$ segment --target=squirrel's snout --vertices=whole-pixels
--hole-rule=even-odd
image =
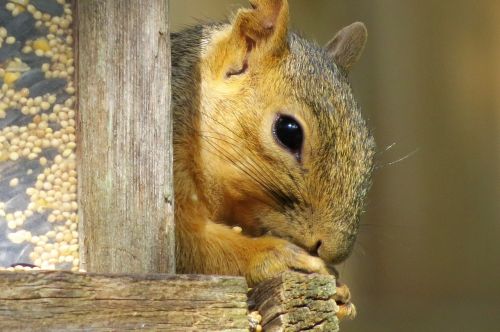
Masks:
[[[316,242],[316,246],[309,251],[311,255],[317,256],[322,259],[326,262],[332,264],[336,264],[341,262],[346,259],[349,255],[351,251],[353,245],[354,239],[338,238],[332,238],[327,240],[320,240]]]
[[[312,256],[320,257],[319,252],[322,245],[322,240],[320,240],[316,242],[314,246],[310,247],[308,251]]]

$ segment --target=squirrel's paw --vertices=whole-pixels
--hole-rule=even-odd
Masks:
[[[349,289],[345,284],[337,283],[336,289],[336,293],[334,298],[339,308],[337,313],[337,317],[341,320],[346,319],[354,319],[356,315],[356,308],[354,304],[350,302],[351,297]]]
[[[246,274],[246,278],[250,286],[274,277],[285,271],[289,270],[306,273],[330,274],[323,260],[317,257],[312,256],[302,249],[286,241],[272,238],[274,246],[270,246],[256,254],[251,260]]]

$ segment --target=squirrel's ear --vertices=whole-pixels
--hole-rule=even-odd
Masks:
[[[242,39],[246,44],[250,43],[256,46],[262,46],[273,51],[278,51],[285,47],[288,27],[289,12],[287,0],[250,0],[251,9],[240,9],[237,14],[233,23],[232,37],[236,39]]]
[[[232,21],[231,28],[227,39],[223,40],[219,45],[221,47],[219,54],[223,56],[219,58],[217,68],[224,71],[226,77],[243,74],[248,67],[262,59],[269,59],[275,56],[281,55],[283,51],[287,49],[287,39],[289,12],[287,0],[249,0],[252,8],[239,10]]]
[[[336,64],[348,72],[352,66],[357,62],[366,44],[368,34],[365,25],[359,21],[345,27],[338,32],[335,37],[328,42],[325,46],[325,48]]]

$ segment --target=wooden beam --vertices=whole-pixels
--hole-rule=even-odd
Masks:
[[[247,286],[244,278],[236,277],[152,274],[148,275],[124,275],[81,273],[74,273],[62,271],[33,271],[29,272],[0,272],[0,331],[51,330],[75,331],[111,329],[119,331],[130,330],[193,331],[248,331],[251,324],[255,327],[258,322],[249,323],[247,304],[251,311],[257,310],[262,318],[260,324],[265,332],[290,331],[338,331],[337,306],[333,298],[335,294],[335,280],[332,276],[310,275],[287,272],[276,278],[262,283],[253,289],[247,300]]]
[[[150,0],[146,1],[126,0],[77,0],[79,113],[78,120],[79,231],[82,268],[91,272],[134,273],[175,273],[172,174],[172,126],[170,110],[170,53],[168,21],[168,0]]]
[[[292,272],[287,272],[274,279],[261,283],[252,290],[249,300],[250,310],[257,310],[262,317],[261,324],[265,332],[292,331],[323,331],[334,332],[339,330],[336,314],[338,307],[333,297],[336,291],[335,280],[334,276],[316,275],[308,275]]]
[[[54,331],[109,330],[120,331],[139,330],[172,331],[248,331],[247,305],[246,300],[247,286],[243,278],[233,277],[194,276],[178,275],[114,275],[82,274],[58,271],[24,272],[17,273],[0,272],[0,331]]]

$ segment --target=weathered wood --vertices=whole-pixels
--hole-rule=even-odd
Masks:
[[[126,0],[77,0],[79,109],[78,116],[78,137],[79,217],[80,246],[82,269],[92,272],[135,273],[175,273],[172,174],[172,125],[170,111],[170,53],[168,21],[168,0],[150,0],[146,1]]]
[[[314,275],[308,275],[291,272],[286,272],[279,277],[262,283],[252,290],[249,301],[251,309],[258,310],[262,318],[261,324],[265,332],[292,331],[326,331],[331,332],[338,331],[338,321],[336,314],[338,307],[333,297],[336,291],[335,280],[334,276]]]
[[[68,272],[22,272],[18,273],[0,272],[0,331],[25,331],[29,330],[46,331],[75,331],[80,330],[103,331],[151,330],[158,331],[248,331],[246,284],[243,278],[233,277],[154,275],[114,275],[80,274]]]
[[[65,272],[61,271],[0,272],[0,331],[49,330],[72,331],[85,330],[97,331],[110,329],[119,331],[144,329],[159,331],[248,331],[250,326],[247,314],[247,288],[245,280],[239,277],[227,277],[154,274],[146,275],[121,275]],[[286,272],[279,277],[260,284],[252,290],[248,303],[251,310],[258,310],[262,318],[261,324],[265,332],[288,331],[338,331],[337,306],[333,298],[336,290],[334,277]]]

